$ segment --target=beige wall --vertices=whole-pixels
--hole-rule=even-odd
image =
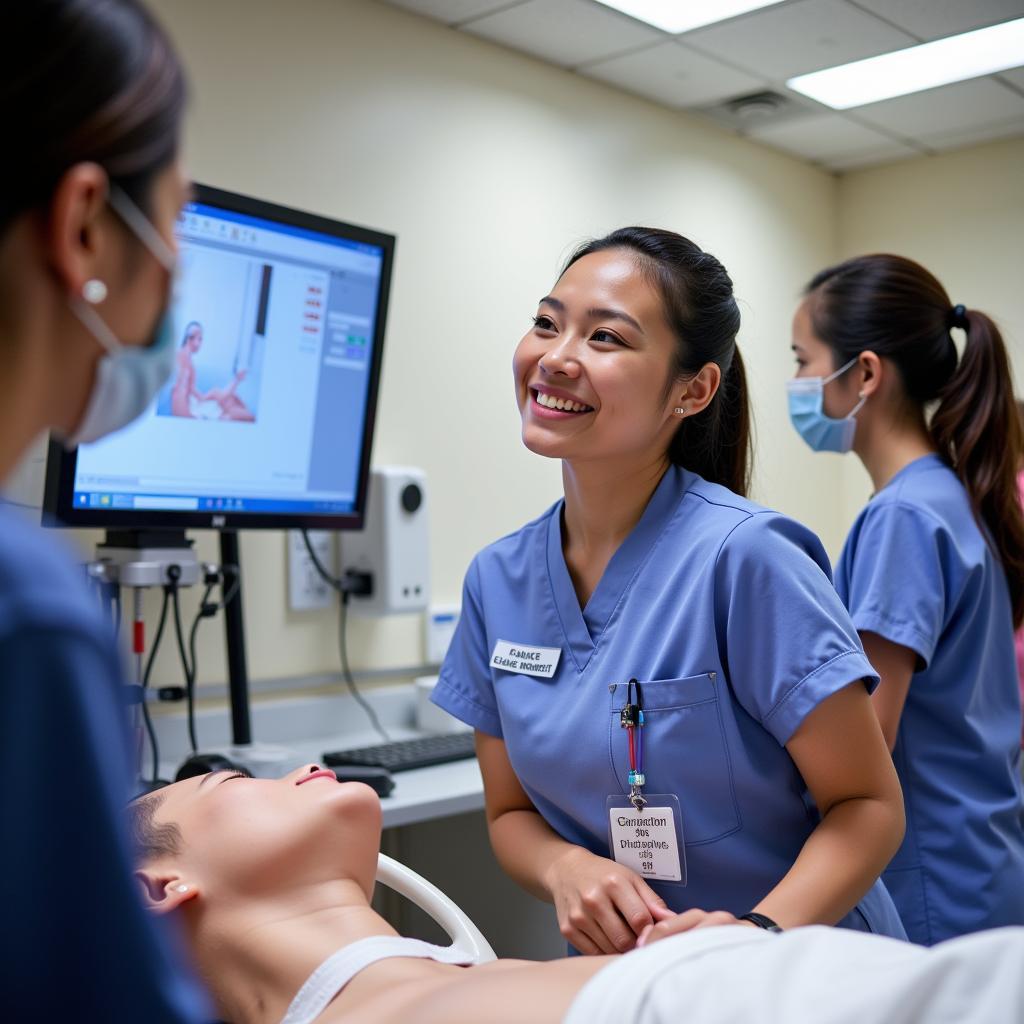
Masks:
[[[840,179],[838,194],[839,256],[844,257],[872,251],[891,251],[913,258],[928,267],[944,284],[953,302],[983,310],[999,323],[1013,359],[1017,394],[1024,396],[1024,139],[1014,139],[852,173]],[[857,460],[849,457],[843,467],[843,529],[847,528],[871,492],[870,481]]]
[[[382,4],[351,0],[159,0],[154,5],[177,40],[192,78],[194,98],[188,124],[188,161],[197,180],[395,232],[398,242],[375,453],[376,462],[422,465],[429,477],[432,505],[431,546],[435,598],[457,601],[464,569],[476,549],[536,515],[559,494],[559,468],[522,450],[509,372],[512,349],[572,244],[625,223],[649,223],[681,230],[721,257],[734,275],[744,312],[742,341],[753,386],[759,441],[758,497],[808,520],[834,547],[839,509],[838,466],[811,481],[796,469],[799,445],[786,420],[783,384],[789,370],[788,327],[791,305],[802,281],[835,253],[835,179],[817,169],[664,109]],[[257,679],[336,670],[335,616],[286,611],[285,540],[277,533],[243,535],[251,671]],[[422,660],[417,616],[353,624],[353,661],[357,667],[413,664]],[[200,665],[206,681],[224,679],[219,627],[206,626]],[[178,676],[168,652],[157,671],[158,681]],[[211,536],[200,545],[212,557]]]
[[[751,382],[758,438],[755,497],[809,522],[834,555],[870,487],[855,458],[808,453],[787,422],[783,386],[790,373],[789,318],[801,286],[815,270],[843,255],[888,248],[920,259],[939,275],[955,300],[990,311],[1002,324],[1015,353],[1019,386],[1024,368],[1022,140],[998,143],[849,174],[840,179],[697,121],[382,4],[349,0],[154,0],[188,64],[194,96],[188,123],[188,156],[197,180],[392,231],[399,236],[374,460],[423,466],[429,476],[432,508],[431,549],[436,600],[457,601],[464,567],[478,548],[537,514],[559,494],[558,467],[522,450],[511,387],[509,358],[535,304],[574,242],[631,221],[684,231],[721,257],[733,273],[745,316],[741,339]],[[335,615],[287,611],[285,539],[277,533],[243,535],[250,667],[255,679],[337,671]],[[415,616],[354,622],[350,632],[356,668],[404,666],[421,662],[420,619]],[[201,679],[217,684],[225,674],[219,623],[205,625],[200,648]],[[181,678],[168,643],[155,675],[157,683]],[[200,553],[216,558],[214,535],[199,533]]]

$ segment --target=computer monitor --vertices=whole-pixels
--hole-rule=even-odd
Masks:
[[[198,184],[179,220],[180,270],[173,306],[176,358],[174,374],[142,417],[118,433],[70,452],[51,442],[43,510],[50,525],[136,529],[362,528],[395,237]]]

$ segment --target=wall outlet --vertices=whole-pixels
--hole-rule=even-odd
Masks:
[[[426,663],[432,665],[440,665],[445,657],[457,624],[461,606],[432,604],[427,611],[425,619],[425,641]]]
[[[288,566],[289,608],[294,611],[305,611],[332,607],[335,591],[319,575],[306,548],[301,531],[291,529],[288,533]],[[336,533],[330,531],[309,531],[310,542],[321,563],[330,575],[337,576],[337,548],[335,542]]]

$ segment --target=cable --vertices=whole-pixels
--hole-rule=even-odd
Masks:
[[[188,646],[191,674],[187,679],[187,716],[189,736],[195,754],[197,747],[195,724],[195,689],[198,676],[196,640],[199,625],[203,618],[210,617],[216,613],[222,605],[209,602],[209,597],[216,584],[215,582],[208,582],[199,606],[190,629]]]
[[[173,596],[173,604],[178,651],[186,683],[185,692],[187,704],[187,727],[192,753],[198,752],[198,745],[195,720],[195,694],[198,677],[198,662],[196,646],[198,628],[202,620],[215,615],[233,600],[240,586],[240,574],[236,565],[225,565],[215,569],[210,567],[204,575],[205,589],[189,630],[187,651],[182,626],[179,601],[176,587]],[[223,585],[226,576],[232,576],[232,581],[221,602],[211,602],[210,597],[217,584]]]
[[[345,577],[339,579],[331,575],[321,562],[313,547],[306,529],[301,529],[301,533],[306,549],[319,576],[339,594],[339,649],[343,678],[353,697],[366,714],[376,732],[387,742],[391,741],[387,732],[381,725],[375,711],[359,691],[349,666],[347,647],[347,611],[350,594],[354,592],[368,593],[371,585],[367,575],[362,573],[346,573]]]
[[[348,593],[344,592],[340,594],[339,609],[339,648],[343,677],[354,699],[363,709],[376,732],[382,737],[385,742],[390,742],[391,738],[381,725],[375,711],[359,691],[349,667],[347,651],[347,621]]]
[[[176,585],[171,593],[176,638],[178,650],[186,682],[186,693],[189,711],[187,719],[189,738],[192,754],[198,753],[198,745],[196,739],[194,717],[194,686],[195,682],[194,667],[194,661],[190,661],[185,649],[185,642],[181,619],[179,592]]]
[[[158,774],[159,756],[157,739],[150,715],[146,698],[150,677],[165,625],[170,599],[171,585],[164,586],[164,595],[159,619],[149,657],[146,663],[141,684],[143,690],[141,705],[144,722],[151,748],[152,756],[152,767],[151,782],[154,786],[159,782]]]
[[[348,592],[343,581],[331,575],[321,562],[310,540],[307,529],[303,528],[300,532],[308,554],[319,576],[342,596],[347,598]]]

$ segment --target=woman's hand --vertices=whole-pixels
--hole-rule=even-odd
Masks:
[[[638,948],[673,935],[706,927],[725,925],[745,925],[751,927],[758,927],[751,922],[739,920],[731,913],[724,911],[709,912],[701,909],[692,909],[662,920],[645,928],[640,935],[636,944]]]
[[[554,902],[561,934],[580,952],[588,955],[623,953],[635,947],[639,935],[657,922],[676,916],[638,874],[609,859],[595,855],[580,847],[574,847],[553,863],[548,872],[547,886]]]

